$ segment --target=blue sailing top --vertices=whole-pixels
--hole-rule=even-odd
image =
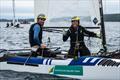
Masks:
[[[41,44],[39,38],[40,28],[38,24],[36,24],[33,29],[34,33],[34,40],[38,45],[39,43],[39,47]]]
[[[42,28],[40,24],[36,23],[32,25],[31,26],[31,27],[29,31],[29,40],[31,47],[35,46],[36,45],[40,46],[42,42]]]

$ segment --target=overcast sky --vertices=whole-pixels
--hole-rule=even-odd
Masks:
[[[15,0],[15,6],[16,16],[20,18],[33,18],[34,16],[34,0]],[[12,0],[0,0],[0,18],[9,18],[7,19],[12,18],[13,13],[12,10]],[[107,14],[116,13],[120,13],[120,0],[103,0],[104,8],[104,13]]]

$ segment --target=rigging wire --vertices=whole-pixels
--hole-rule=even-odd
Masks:
[[[118,13],[120,14],[120,0],[118,2],[118,8],[119,6],[118,10],[119,9]],[[119,46],[118,50],[120,51],[120,40],[119,42]],[[119,29],[119,35],[120,33],[120,27]],[[118,24],[119,26],[120,24],[120,23]],[[120,16],[119,15],[119,17],[120,17]],[[119,36],[120,38],[120,35]]]
[[[51,47],[51,39],[47,32],[47,47]],[[48,6],[47,6],[48,8],[47,8],[47,14],[46,14],[49,17],[50,13],[49,13],[49,8],[50,8],[50,0],[48,0]],[[48,21],[48,24],[49,24],[49,21]],[[50,20],[48,19],[48,20]]]

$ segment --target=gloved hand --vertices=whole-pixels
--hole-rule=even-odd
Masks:
[[[33,46],[31,49],[31,51],[36,52],[39,48],[39,46],[35,45],[37,46]]]
[[[96,34],[97,38],[100,38],[101,40],[101,36],[100,33],[98,33]]]
[[[63,31],[63,35],[66,35],[66,32],[64,28]]]

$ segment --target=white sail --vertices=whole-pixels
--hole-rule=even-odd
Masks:
[[[13,4],[12,3],[13,7],[13,26],[15,26],[15,0],[12,0]]]
[[[47,15],[47,20],[45,25],[48,26],[66,26],[70,25],[70,18],[73,16],[80,16],[81,20],[81,24],[83,24],[85,26],[98,26],[98,23],[100,23],[100,16],[99,5],[99,1],[97,0],[34,0],[34,10],[35,16],[36,18],[38,14],[43,13]],[[85,22],[89,22],[89,24],[87,23]],[[94,19],[94,23],[93,21]]]
[[[89,10],[91,18],[91,20],[94,26],[101,26],[99,25],[101,21],[100,18],[100,8],[99,10],[100,7],[99,0],[89,0],[89,7],[90,5]],[[95,20],[96,17],[96,22],[94,22]]]
[[[49,16],[47,15],[49,6],[48,7],[49,0],[34,0],[34,13],[35,17],[34,15],[36,21],[36,16],[37,18],[38,14],[43,13],[46,15]]]

